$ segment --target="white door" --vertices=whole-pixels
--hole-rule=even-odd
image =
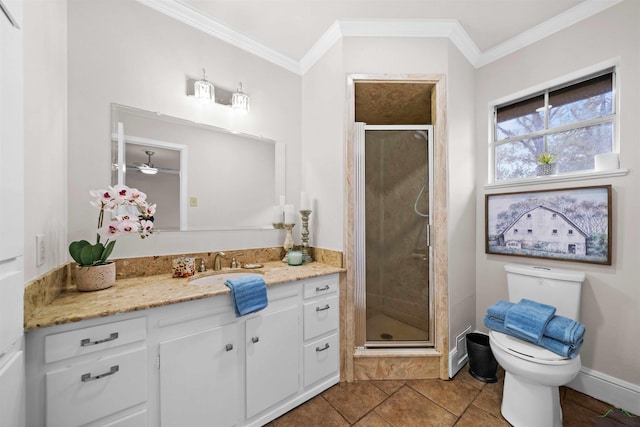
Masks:
[[[0,366],[0,427],[13,427],[24,426],[25,420],[24,404],[25,394],[25,376],[24,355],[22,351],[13,354],[9,359],[4,366]]]
[[[246,417],[250,418],[269,407],[297,392],[299,385],[299,353],[301,346],[299,335],[299,308],[295,306],[281,311],[248,319],[246,323],[246,368],[247,400]]]
[[[238,420],[239,410],[238,403],[240,401],[239,390],[238,327],[236,323],[160,343],[160,400],[161,426],[220,427],[233,426]]]

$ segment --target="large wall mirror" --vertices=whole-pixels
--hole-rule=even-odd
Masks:
[[[277,195],[284,194],[284,145],[272,140],[252,135],[235,133],[225,129],[122,105],[112,104],[111,116],[112,122],[111,149],[112,184],[124,184],[146,193],[149,201],[158,205],[155,221],[155,229],[170,231],[253,229],[271,228],[272,205],[276,204]]]

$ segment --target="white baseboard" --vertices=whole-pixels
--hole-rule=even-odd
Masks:
[[[449,352],[449,378],[453,378],[456,374],[468,361],[468,357],[467,353],[462,354],[458,354],[457,348]]]
[[[583,367],[574,380],[566,386],[609,404],[614,408],[618,408],[626,410],[634,414],[640,414],[640,385],[631,383],[594,370],[589,368]]]

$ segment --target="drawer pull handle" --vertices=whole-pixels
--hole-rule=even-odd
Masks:
[[[317,347],[316,348],[316,352],[321,352],[326,350],[330,348],[330,347],[329,343],[325,343],[325,346],[323,348]]]
[[[109,337],[101,340],[92,341],[88,338],[84,339],[82,339],[80,343],[81,347],[95,345],[111,341],[118,339],[118,334],[116,331],[115,333],[111,333]]]
[[[329,290],[330,288],[330,286],[328,285],[326,285],[322,287],[316,287],[316,292],[320,292]]]
[[[233,350],[233,344],[228,344],[225,346],[225,350],[227,351],[229,351]]]
[[[89,373],[84,374],[80,377],[82,382],[87,382],[97,380],[114,374],[119,371],[119,365],[114,365],[116,366],[112,366],[108,372],[94,376],[93,376]]]
[[[259,342],[259,337],[255,336],[251,338],[252,343],[255,343]]]
[[[329,304],[326,304],[324,307],[320,308],[321,307],[316,307],[316,312],[324,311],[329,309],[330,308]]]

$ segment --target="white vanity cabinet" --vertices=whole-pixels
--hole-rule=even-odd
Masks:
[[[147,368],[146,321],[145,316],[100,324],[84,322],[32,331],[27,334],[26,344],[27,382],[27,426],[67,427],[107,425],[121,427],[140,424],[146,417],[144,405],[147,399]]]
[[[241,317],[235,317],[230,295],[222,295],[134,312],[34,330],[27,332],[27,426],[88,426],[131,427],[262,426],[339,382],[338,309],[338,274],[269,286],[268,305],[264,310]]]

